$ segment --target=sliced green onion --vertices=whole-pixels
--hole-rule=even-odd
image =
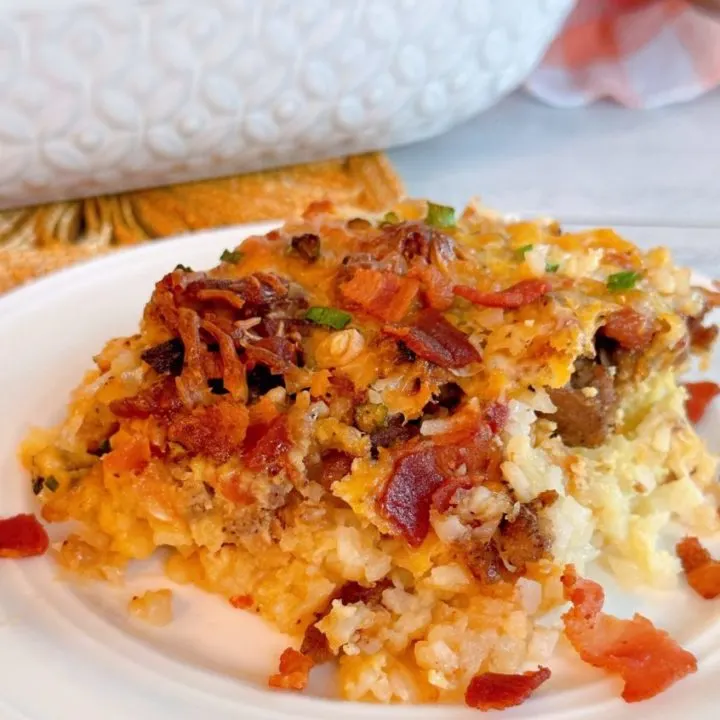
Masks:
[[[425,221],[428,225],[440,228],[447,228],[455,226],[456,222],[455,217],[455,212],[454,208],[428,202],[427,207],[427,213]]]
[[[221,261],[233,264],[237,264],[242,259],[243,255],[242,251],[236,250],[231,250],[225,249],[221,255],[220,258]]]
[[[177,264],[174,269],[175,271],[180,270],[184,272],[192,272],[192,268],[188,266],[181,264]]]
[[[548,273],[554,273],[558,271],[559,267],[559,263],[546,263],[545,270]]]
[[[45,479],[45,487],[52,492],[55,492],[59,487],[59,483],[54,476],[50,476]]]
[[[339,330],[345,328],[352,319],[351,314],[335,308],[315,306],[308,309],[305,315],[306,319],[319,325],[323,325]]]
[[[617,292],[632,289],[641,277],[640,273],[629,270],[627,271],[623,271],[609,275],[607,282],[608,289],[612,292]]]
[[[516,252],[520,259],[524,259],[525,255],[531,250],[533,249],[534,245],[532,244],[528,244],[516,249]]]
[[[381,220],[380,225],[397,224],[401,221],[399,217],[395,212],[390,211],[385,214]]]

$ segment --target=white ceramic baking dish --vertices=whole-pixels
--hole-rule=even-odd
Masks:
[[[574,2],[569,0],[0,0],[0,208],[253,170],[408,143],[438,133],[485,108],[522,81],[541,54]]]

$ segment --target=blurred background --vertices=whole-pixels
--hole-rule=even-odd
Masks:
[[[406,193],[461,206],[474,194],[501,211],[556,216],[569,223],[720,227],[720,132],[720,0],[302,0],[129,0],[122,4],[106,0],[0,0],[0,158],[0,291],[73,262],[126,245],[194,230],[291,215],[319,197],[378,213]]]

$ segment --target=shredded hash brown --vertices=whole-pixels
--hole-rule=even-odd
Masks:
[[[284,652],[269,686],[302,691],[314,666],[337,661],[340,694],[347,699],[386,702],[464,702],[482,710],[519,705],[550,678],[549,660],[562,631],[585,661],[624,677],[626,701],[649,698],[695,669],[695,658],[642,616],[622,621],[602,612],[602,588],[578,575],[595,558],[624,582],[671,586],[681,577],[681,561],[661,546],[670,521],[681,521],[693,536],[718,529],[714,462],[685,413],[686,392],[677,379],[692,355],[707,355],[718,331],[704,320],[714,297],[691,285],[689,271],[675,267],[665,249],[642,251],[607,228],[569,234],[549,222],[508,222],[473,205],[461,213],[424,201],[406,201],[382,217],[354,217],[325,202],[312,205],[301,218],[223,253],[220,265],[206,272],[178,265],[157,282],[136,335],[110,340],[72,397],[66,418],[56,429],[33,431],[20,451],[46,522],[76,521],[56,554],[61,565],[85,577],[119,582],[128,564],[166,548],[168,577],[217,593],[239,610],[256,612],[298,643]],[[0,526],[0,557],[44,553],[48,538],[27,519]],[[549,614],[570,600],[563,622]],[[685,550],[681,557],[688,573],[698,571]]]

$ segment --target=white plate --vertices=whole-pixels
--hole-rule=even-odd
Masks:
[[[53,562],[48,557],[22,561],[0,561],[0,720],[59,720],[98,717],[104,720],[192,720],[197,718],[271,720],[289,718],[365,720],[460,720],[478,717],[478,712],[458,706],[377,706],[332,700],[329,670],[314,679],[310,695],[266,691],[264,682],[288,641],[248,613],[234,610],[219,598],[185,587],[177,588],[176,620],[167,628],[153,629],[131,620],[124,611],[128,598],[137,588],[169,586],[152,562],[136,570],[123,588],[113,588],[99,584],[74,585],[60,580]],[[220,252],[250,234],[268,231],[269,225],[253,225],[163,241],[126,251],[61,272],[0,299],[0,517],[34,509],[28,481],[17,460],[16,448],[31,425],[50,425],[61,418],[67,397],[91,363],[91,356],[111,337],[133,333],[155,281],[179,262],[199,269],[215,265]],[[720,669],[720,602],[703,601],[686,591],[624,593],[603,577],[609,595],[607,608],[621,616],[644,613],[698,656],[700,671],[651,701],[631,707],[618,698],[619,682],[585,665],[569,650],[561,650],[552,663],[553,677],[531,701],[503,716],[510,718],[634,718],[711,720],[717,716],[720,687],[714,677]],[[717,425],[720,413],[713,408],[705,426]],[[712,374],[720,377],[717,363]]]

